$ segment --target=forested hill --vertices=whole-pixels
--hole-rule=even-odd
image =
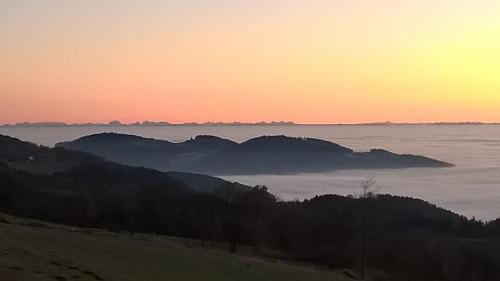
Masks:
[[[0,213],[84,227],[102,228],[114,231],[145,232],[210,241],[227,245],[228,251],[238,252],[240,245],[250,246],[257,253],[268,253],[278,258],[323,265],[333,268],[348,268],[358,272],[362,263],[372,270],[385,272],[394,280],[477,280],[500,281],[500,249],[498,220],[487,224],[455,214],[421,200],[387,195],[370,194],[361,198],[325,195],[302,201],[280,201],[263,187],[255,187],[246,191],[227,194],[227,186],[222,185],[218,192],[196,193],[186,184],[165,173],[146,168],[137,168],[106,161],[85,153],[68,151],[62,148],[50,149],[0,136]],[[66,163],[68,168],[51,172],[38,166],[52,165],[60,161]],[[60,154],[60,158],[51,154],[56,151]],[[204,180],[202,176],[193,181]],[[180,177],[190,174],[176,174]]]
[[[181,171],[216,175],[239,174],[285,174],[307,172],[321,172],[339,169],[363,169],[425,167],[448,167],[453,165],[445,162],[416,155],[402,155],[379,149],[375,149],[368,152],[355,152],[350,149],[328,141],[311,138],[295,138],[284,136],[262,136],[239,143],[213,136],[200,136],[184,142],[176,143],[130,135],[111,133],[104,133],[85,137],[72,141],[60,143],[56,146],[88,152],[128,165],[148,167],[164,171]]]
[[[176,172],[163,173],[158,171],[139,167],[135,168],[109,161],[89,153],[72,150],[61,147],[50,148],[23,141],[7,136],[0,135],[0,162],[6,163],[9,168],[25,172],[36,175],[50,175],[61,176],[67,174],[87,174],[97,178],[101,176],[103,180],[108,180],[113,179],[125,181],[133,181],[139,178],[145,178],[149,177],[159,180],[161,177],[161,183],[165,186],[179,185],[180,183],[195,192],[202,193],[216,193],[221,196],[227,196],[232,197],[234,193],[247,191],[251,187],[240,184],[233,183],[214,177],[190,173]],[[101,174],[107,171],[111,174]]]

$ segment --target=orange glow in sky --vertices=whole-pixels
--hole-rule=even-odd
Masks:
[[[75,1],[35,1],[7,0],[0,3],[0,124],[27,121],[105,122],[112,120],[127,122],[147,120],[163,120],[172,122],[237,121],[246,122],[284,120],[306,123],[350,123],[383,121],[404,122],[467,121],[500,122],[500,0],[441,0],[293,1],[278,0],[260,1],[224,0],[204,1],[105,1],[97,0]]]

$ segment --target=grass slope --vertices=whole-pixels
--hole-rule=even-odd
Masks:
[[[237,281],[254,280],[262,281],[266,280],[282,281],[306,280],[310,281],[319,280],[344,281],[349,280],[337,271],[328,271],[270,260],[264,260],[254,256],[231,255],[220,250],[203,248],[197,243],[188,244],[173,238],[139,234],[135,235],[117,234],[96,230],[85,230],[49,224],[43,225],[33,221],[4,216],[10,223],[0,222],[0,280],[18,281],[39,280],[141,280],[210,281],[239,280]]]

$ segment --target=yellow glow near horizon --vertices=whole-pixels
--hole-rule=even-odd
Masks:
[[[389,1],[256,1],[251,3],[244,1],[148,1],[144,3],[133,1],[3,1],[0,5],[1,66],[0,73],[0,123],[28,121],[102,122],[117,119],[127,122],[142,120],[164,120],[174,122],[289,120],[304,123],[342,123],[384,121],[407,122],[458,121],[500,122],[500,2],[491,0]]]

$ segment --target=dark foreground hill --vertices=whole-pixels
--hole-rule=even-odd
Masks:
[[[188,185],[173,178],[168,174],[145,168],[136,168],[105,161],[94,156],[61,148],[49,149],[1,136],[0,144],[8,145],[10,149],[0,149],[0,213],[83,227],[97,228],[130,233],[150,233],[195,239],[207,242],[226,244],[228,252],[237,253],[250,247],[255,254],[273,254],[282,259],[337,268],[348,268],[358,273],[363,263],[371,271],[385,271],[388,280],[477,280],[500,281],[499,223],[495,221],[488,224],[466,218],[421,200],[387,195],[374,195],[358,198],[330,195],[318,196],[309,200],[289,202],[279,200],[263,187],[258,187],[226,197],[217,194],[194,192]],[[64,159],[69,168],[53,172],[35,173],[29,170],[30,165],[53,165],[53,151],[58,151],[59,159]],[[77,155],[82,162],[67,161]],[[28,163],[19,165],[26,156]],[[184,272],[189,273],[191,269],[185,267]]]
[[[178,143],[140,137],[136,136],[111,133],[105,133],[83,137],[74,141],[60,143],[56,146],[92,153],[123,164],[148,167],[165,171],[173,170],[198,173],[223,175],[234,174],[274,174],[312,172],[322,172],[340,169],[377,169],[419,167],[449,167],[451,164],[421,156],[413,155],[402,155],[379,149],[375,149],[368,152],[357,152],[334,143],[318,139],[308,138],[294,138],[283,136],[265,136],[251,139],[242,143],[237,143],[214,136],[200,136],[184,142]]]
[[[353,279],[343,276],[340,270],[332,271],[325,268],[314,269],[310,266],[259,257],[248,251],[244,254],[230,254],[224,251],[223,245],[205,243],[195,240],[145,234],[113,233],[96,229],[84,229],[7,216],[0,213],[0,218],[4,217],[4,222],[0,222],[0,281],[66,280],[93,281],[97,280],[116,281],[166,280],[183,281],[215,281],[226,280],[249,281],[348,281]]]

